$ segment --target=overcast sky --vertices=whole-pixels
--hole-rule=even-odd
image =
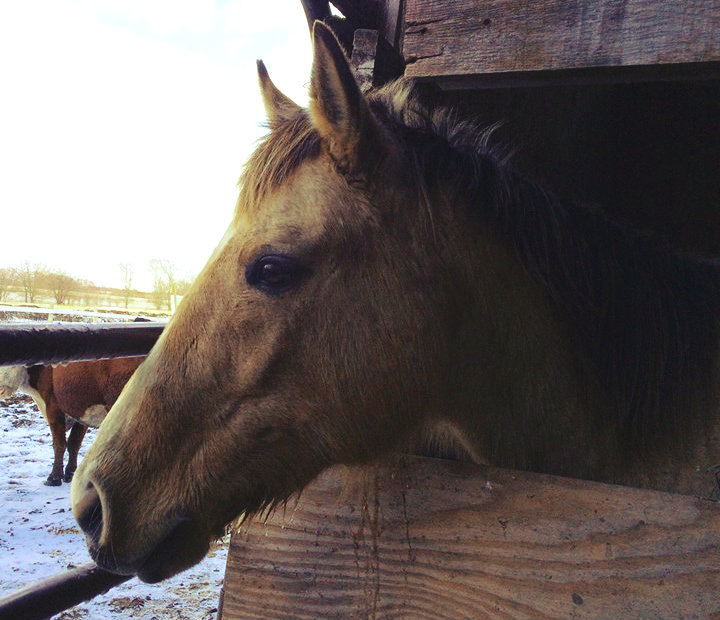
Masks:
[[[263,58],[276,85],[299,103],[306,106],[312,47],[299,0],[21,0],[0,3],[0,205],[0,267],[37,263],[101,285],[122,286],[120,263],[134,265],[134,286],[150,287],[149,261],[154,258],[168,259],[177,266],[178,277],[198,274],[231,219],[237,193],[236,184],[244,161],[263,132],[264,113],[257,86],[255,59]]]

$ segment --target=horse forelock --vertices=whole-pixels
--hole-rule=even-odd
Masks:
[[[490,157],[501,164],[507,163],[510,156],[500,143],[492,143],[492,136],[501,123],[484,125],[463,117],[454,108],[442,106],[429,107],[423,102],[415,84],[412,80],[402,78],[368,93],[369,102],[378,121],[385,125],[395,134],[401,144],[412,148],[425,137],[431,141],[435,139],[435,145],[445,144],[453,151],[474,155],[479,154]],[[306,160],[314,158],[320,153],[322,141],[306,110],[300,110],[291,117],[273,123],[273,129],[262,139],[246,163],[238,184],[240,190],[238,209],[253,211],[269,193],[283,185],[297,168]],[[401,135],[409,130],[413,137]]]
[[[305,110],[300,110],[292,117],[274,124],[273,130],[264,137],[246,163],[238,184],[239,188],[238,211],[249,212],[255,211],[266,196],[283,185],[303,161],[316,157],[320,152],[321,141]]]

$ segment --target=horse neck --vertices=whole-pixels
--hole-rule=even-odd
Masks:
[[[706,429],[717,414],[717,344],[720,333],[717,317],[720,309],[720,273],[716,264],[667,251],[615,224],[598,211],[557,204],[540,189],[514,175],[497,171],[487,204],[454,205],[454,209],[472,214],[452,234],[467,239],[455,259],[467,267],[462,277],[468,282],[467,296],[473,300],[459,345],[471,356],[459,378],[474,374],[466,389],[454,386],[469,397],[464,409],[473,412],[470,426],[482,427],[483,450],[501,464],[533,467],[577,475],[604,476],[599,472],[611,460],[623,461],[664,447],[679,437],[694,435],[693,429]],[[459,204],[468,201],[460,191],[451,199]],[[562,444],[569,459],[552,453]],[[459,229],[476,231],[472,241]],[[574,458],[590,471],[578,471]]]
[[[447,190],[437,197],[437,219],[447,226],[442,261],[448,268],[448,296],[456,300],[456,316],[448,335],[448,371],[445,379],[447,408],[441,413],[459,430],[458,437],[475,460],[488,461],[501,466],[587,477],[595,476],[600,456],[593,452],[590,441],[597,431],[591,419],[578,419],[576,412],[588,410],[591,403],[600,408],[601,397],[590,381],[578,377],[573,349],[562,322],[541,284],[531,277],[511,245],[491,222],[477,212],[478,207],[462,191],[455,194]],[[550,449],[564,442],[565,450]]]
[[[612,221],[603,212],[576,206],[560,205],[527,182],[521,182],[507,210],[516,219],[514,226],[507,226],[505,232],[523,266],[543,288],[561,320],[569,326],[574,345],[587,351],[616,416],[620,431],[636,445],[687,435],[691,426],[716,411],[717,383],[714,379],[718,354],[720,295],[720,271],[717,262],[702,260],[671,250]]]

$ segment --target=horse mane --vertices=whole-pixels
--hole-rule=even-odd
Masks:
[[[374,110],[383,109],[412,152],[419,179],[430,186],[442,184],[461,189],[467,201],[513,251],[527,274],[544,290],[558,315],[569,325],[568,335],[577,349],[585,351],[615,419],[606,421],[618,428],[618,438],[626,452],[663,449],[708,430],[717,409],[715,375],[720,334],[720,270],[716,261],[698,258],[664,247],[656,239],[623,226],[599,209],[586,205],[562,203],[539,185],[525,179],[511,168],[503,148],[490,144],[496,125],[485,127],[459,115],[451,107],[424,105],[417,87],[403,79],[378,93]]]
[[[622,226],[598,208],[561,202],[540,186],[524,178],[510,167],[505,149],[491,142],[496,125],[485,127],[459,114],[452,108],[427,102],[419,88],[410,80],[402,79],[367,94],[374,115],[398,138],[413,166],[418,186],[458,188],[476,216],[489,224],[519,260],[525,272],[544,290],[558,315],[567,326],[570,341],[591,365],[614,419],[606,421],[618,428],[618,440],[625,452],[663,449],[708,428],[715,413],[717,351],[720,335],[717,317],[720,310],[720,272],[717,263],[668,249],[651,237]],[[303,161],[320,153],[320,140],[304,110],[272,131],[251,158],[240,181],[241,199],[250,206],[284,181]]]
[[[619,224],[600,209],[585,205],[565,203],[512,169],[502,150],[490,144],[495,126],[485,128],[459,115],[450,107],[425,105],[417,88],[403,80],[380,95],[393,122],[403,128],[421,179],[429,185],[449,182],[451,187],[460,188],[474,209],[511,248],[528,275],[543,288],[558,315],[570,327],[568,334],[577,350],[585,351],[615,419],[606,421],[618,428],[618,437],[626,451],[663,449],[707,430],[717,411],[715,377],[720,329],[717,316],[720,309],[720,271],[717,262],[684,254],[661,245],[656,239]]]

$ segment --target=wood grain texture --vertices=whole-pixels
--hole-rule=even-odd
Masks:
[[[364,477],[348,485],[341,467],[327,471],[294,500],[263,523],[256,521],[241,527],[232,538],[225,581],[222,620],[245,618],[657,618],[661,617],[720,618],[720,505],[702,499],[428,459],[417,459],[402,466],[367,468]]]
[[[667,2],[662,0],[447,0],[408,0],[405,17],[404,52],[407,76],[419,78],[452,78],[503,73],[531,74],[538,71],[576,71],[591,68],[660,68],[679,64],[691,66],[711,64],[715,69],[720,58],[720,4],[715,0],[689,0],[682,2]]]
[[[353,48],[350,61],[356,77],[361,87],[364,87],[372,85],[379,34],[377,30],[365,29],[356,29],[354,33]]]

